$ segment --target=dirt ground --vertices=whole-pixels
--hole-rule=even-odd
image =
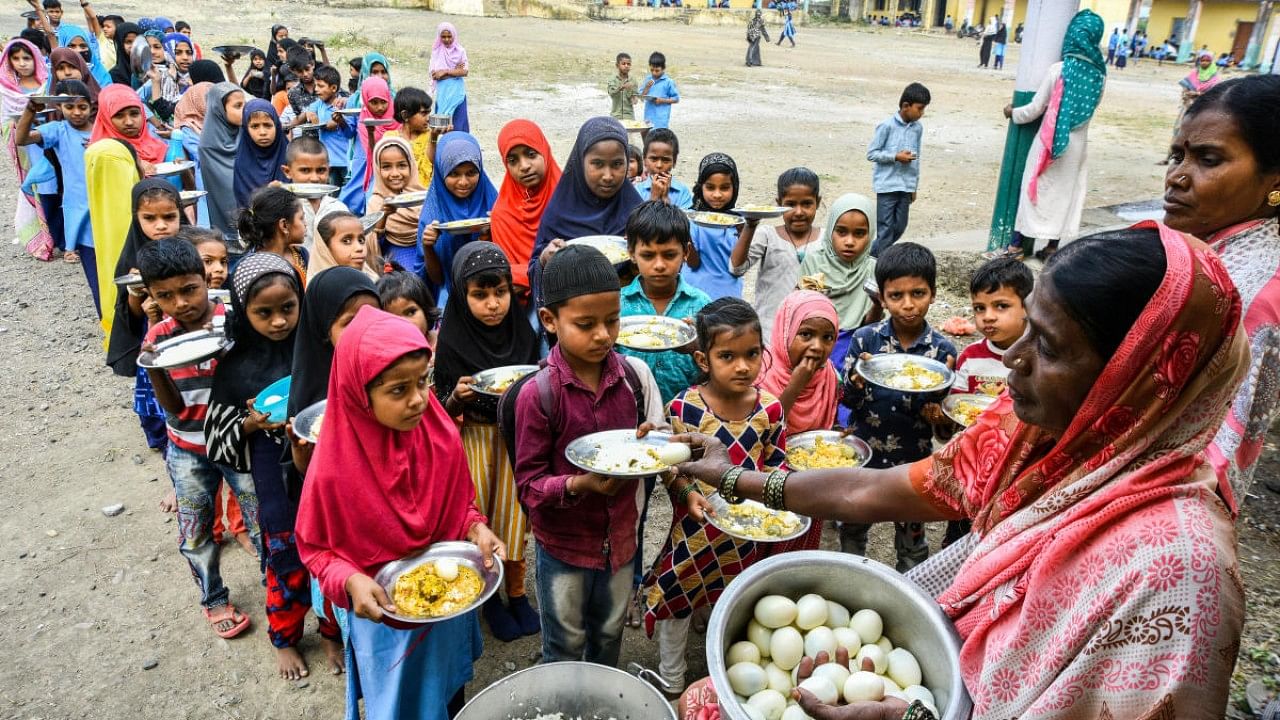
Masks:
[[[273,653],[264,635],[263,593],[256,560],[232,545],[224,547],[222,570],[235,602],[254,617],[254,631],[229,642],[214,637],[198,611],[196,590],[176,547],[176,523],[155,506],[169,484],[160,457],[146,449],[131,409],[131,384],[103,368],[99,329],[79,269],[59,263],[39,264],[7,244],[0,251],[0,408],[0,618],[0,640],[12,655],[0,671],[0,718],[28,720],[66,718],[332,718],[341,714],[344,681],[323,674],[320,644],[312,633],[302,644],[314,674],[293,684],[275,677]],[[862,155],[875,124],[892,113],[901,87],[917,79],[929,86],[935,98],[927,116],[922,187],[908,236],[932,244],[987,226],[1005,126],[999,111],[1011,93],[1017,47],[1003,72],[976,70],[976,47],[970,42],[885,32],[800,28],[798,49],[764,48],[765,68],[744,68],[742,30],[655,24],[572,23],[523,19],[452,18],[470,55],[472,127],[491,158],[489,173],[497,183],[502,170],[494,155],[497,131],[508,118],[530,117],[543,125],[559,158],[566,158],[580,121],[609,109],[603,89],[615,53],[625,49],[638,59],[663,49],[684,98],[674,109],[673,125],[685,145],[679,175],[692,182],[698,158],[710,151],[729,151],[742,169],[744,201],[768,201],[778,171],[802,163],[820,172],[828,198],[847,191],[870,192],[870,171]],[[237,1],[172,7],[123,1],[99,8],[131,16],[163,13],[192,22],[205,49],[222,42],[263,42],[272,22],[285,22],[299,35],[327,38],[335,62],[374,48],[392,57],[395,86],[424,83],[433,27],[443,16],[408,10],[353,10],[271,1]],[[1092,130],[1090,207],[1151,198],[1160,192],[1160,158],[1177,103],[1177,70],[1145,63],[1112,79]],[[1280,584],[1280,498],[1259,486],[1239,527],[1250,612],[1236,678],[1280,682],[1280,609],[1275,596]],[[470,692],[537,660],[537,637],[505,645],[488,638]],[[933,313],[941,319],[961,307],[970,254],[942,256],[944,297]],[[622,659],[656,666],[656,645],[629,629]],[[659,499],[647,532],[650,559],[666,530],[670,509]],[[690,678],[706,672],[702,636],[690,640]],[[879,527],[871,556],[892,563],[890,531]],[[12,176],[0,177],[0,209],[13,207]],[[1280,474],[1280,458],[1271,445],[1262,474]],[[124,514],[106,518],[102,507],[124,502]],[[5,0],[0,6],[13,18],[26,5]]]

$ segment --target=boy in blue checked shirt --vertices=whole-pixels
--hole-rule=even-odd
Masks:
[[[653,52],[649,59],[650,78],[643,87],[639,94],[645,97],[645,120],[652,124],[652,128],[668,128],[670,119],[671,106],[679,102],[679,94],[675,84],[666,74],[666,56],[660,52]]]
[[[930,326],[925,318],[935,296],[936,262],[932,252],[920,245],[904,241],[885,250],[876,262],[875,277],[888,318],[855,331],[846,361],[842,403],[852,410],[850,429],[854,435],[867,441],[874,451],[868,468],[888,468],[917,461],[932,454],[933,426],[945,423],[940,404],[947,391],[926,394],[894,391],[864,382],[854,368],[856,359],[891,353],[906,353],[933,359],[954,369],[957,353],[953,344]],[[922,563],[930,554],[922,523],[895,523],[895,545],[900,573]],[[845,523],[840,526],[841,550],[865,556],[869,525]]]
[[[345,107],[346,97],[341,88],[341,78],[339,72],[330,65],[322,65],[315,70],[315,83],[317,98],[306,110],[307,121],[323,125],[319,133],[320,139],[325,146],[329,162],[328,183],[340,187],[344,184],[347,174],[347,152],[354,135],[354,124],[336,111]]]
[[[867,151],[867,160],[873,163],[873,187],[877,195],[877,238],[871,250],[872,255],[878,258],[884,250],[900,239],[905,232],[908,223],[910,206],[916,199],[919,176],[919,165],[923,128],[919,122],[931,100],[930,92],[921,83],[910,83],[900,96],[899,111],[878,126]]]

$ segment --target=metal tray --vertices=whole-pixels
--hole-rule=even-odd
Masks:
[[[826,430],[816,430],[796,434],[787,437],[786,442],[788,453],[788,464],[791,470],[801,470],[810,469],[791,462],[790,452],[795,449],[805,449],[812,448],[820,438],[826,442],[836,444],[841,444],[852,448],[857,461],[846,467],[863,467],[870,461],[873,455],[873,451],[869,444],[863,440],[854,436],[842,436],[841,432]]]
[[[333,114],[348,117],[355,117],[359,116],[363,109],[359,107],[347,108],[346,107],[335,110]]]
[[[251,45],[220,45],[212,48],[213,52],[219,55],[223,55],[231,53],[237,54],[245,57],[258,48]]]
[[[202,198],[208,195],[207,191],[201,190],[184,190],[179,192],[180,198],[180,203],[184,206],[188,206],[194,204]]]
[[[752,205],[733,208],[731,212],[748,219],[764,219],[780,217],[790,209],[782,206]]]
[[[322,198],[338,191],[338,187],[330,184],[314,183],[288,183],[282,185],[283,188],[303,198],[312,199]]]
[[[392,124],[396,121],[388,118],[368,118],[360,122],[366,127],[377,127]]]
[[[31,95],[27,96],[28,102],[44,105],[57,105],[66,103],[81,99],[88,99],[80,95],[74,95],[64,94],[62,95]]]
[[[643,352],[659,352],[672,350],[683,347],[696,340],[697,334],[695,327],[680,319],[654,315],[623,316],[619,322],[619,335],[616,344],[631,350]],[[648,334],[664,344],[654,346],[637,343],[637,336]]]
[[[154,174],[158,176],[176,175],[195,167],[195,163],[188,160],[178,160],[180,161],[166,162],[156,164]]]
[[[144,352],[139,354],[137,364],[145,369],[171,369],[201,364],[222,354],[232,343],[222,334],[209,331],[198,331],[184,334],[161,343],[156,348],[155,352]],[[184,348],[181,355],[164,356],[178,348]],[[195,348],[189,354],[185,349],[194,344]]]
[[[388,198],[384,200],[384,205],[394,208],[403,208],[419,206],[424,203],[428,193],[429,192],[424,190],[404,193]]]
[[[370,232],[385,215],[383,211],[379,210],[368,213],[361,217],[360,220],[363,232]]]
[[[746,222],[743,217],[724,212],[691,212],[689,216],[690,221],[698,225],[711,228],[721,229],[739,226]]]
[[[493,368],[477,373],[473,376],[474,382],[472,388],[477,393],[496,397],[501,395],[506,389],[529,373],[535,372],[539,369],[539,365],[512,365]],[[493,386],[506,380],[511,378],[504,388],[494,390]]]
[[[393,598],[396,581],[403,574],[421,565],[447,558],[455,560],[459,565],[468,567],[477,572],[483,582],[483,587],[476,599],[465,608],[444,615],[432,617],[416,617],[392,613],[385,613],[384,621],[390,626],[402,629],[415,629],[428,624],[445,621],[475,610],[491,597],[503,582],[503,563],[495,557],[492,568],[486,570],[480,548],[469,542],[451,541],[436,543],[418,553],[386,564],[376,573],[374,580],[385,589],[389,598]]]
[[[319,435],[317,431],[316,424],[325,414],[327,406],[327,399],[317,402],[301,410],[293,420],[292,427],[293,431],[296,436],[313,444],[317,444]]]
[[[491,220],[487,217],[452,221],[444,223],[439,223],[437,226],[439,230],[452,234],[459,235],[471,234],[489,226]]]
[[[128,288],[132,287],[134,288],[143,286],[143,281],[140,275],[141,274],[133,273],[128,274],[116,277],[113,281],[115,285]]]
[[[961,402],[969,402],[979,407],[980,411],[984,411],[997,401],[996,397],[981,394],[965,393],[954,393],[945,397],[940,405],[945,415],[963,427],[967,427],[972,424],[965,421],[958,411],[958,407]]]
[[[661,464],[646,467],[642,470],[618,470],[615,466],[602,461],[599,454],[607,448],[633,447],[640,450],[650,447],[659,449],[669,443],[670,434],[650,431],[644,438],[636,438],[634,429],[620,429],[599,432],[580,437],[569,444],[565,450],[565,456],[573,465],[587,472],[594,472],[607,477],[629,479],[649,477],[657,475],[668,469],[669,466]]]
[[[768,543],[790,541],[802,536],[810,529],[812,522],[811,518],[787,511],[770,510],[762,504],[751,500],[743,500],[739,506],[758,508],[772,515],[792,516],[799,521],[798,527],[784,535],[763,537],[757,537],[746,534],[727,521],[734,506],[726,502],[716,491],[706,498],[715,513],[707,515],[707,522],[731,537],[752,542]],[[750,526],[759,526],[756,522],[743,523]]]
[[[595,248],[605,255],[611,264],[616,265],[629,261],[630,257],[625,238],[621,236],[605,235],[594,235],[581,237],[567,241],[566,245],[583,245]]]
[[[894,391],[910,393],[934,393],[945,390],[954,383],[954,372],[941,362],[921,356],[903,353],[873,355],[870,359],[859,359],[855,366],[856,372],[870,383]],[[926,388],[906,389],[888,384],[888,378],[911,364],[942,375],[942,381]]]

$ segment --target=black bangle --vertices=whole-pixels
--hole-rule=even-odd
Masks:
[[[677,502],[681,504],[686,504],[689,495],[695,490],[696,486],[695,482],[689,481],[675,492]]]
[[[921,700],[917,699],[912,701],[907,710],[903,716],[903,720],[935,720],[935,716],[931,710]]]
[[[726,503],[735,504],[742,502],[743,498],[737,495],[736,490],[736,484],[744,469],[740,466],[734,466],[725,471],[721,478],[718,490],[721,497]]]
[[[765,480],[762,497],[763,503],[771,509],[780,510],[785,510],[784,493],[785,483],[789,473],[778,468],[770,473]]]

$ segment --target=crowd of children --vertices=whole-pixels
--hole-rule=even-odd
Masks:
[[[1022,333],[1030,276],[1019,262],[997,259],[973,276],[973,303],[985,340],[961,353],[925,320],[937,286],[934,257],[924,246],[901,241],[918,184],[921,118],[931,98],[923,85],[910,84],[868,148],[877,197],[841,194],[818,222],[824,203],[817,173],[799,166],[776,179],[780,218],[720,229],[691,225],[686,211],[730,211],[739,204],[739,167],[722,151],[701,158],[692,187],[677,179],[680,143],[668,124],[679,95],[661,52],[649,56],[649,77],[632,79],[628,54],[617,55],[612,115],[585,121],[563,168],[536,123],[513,119],[496,136],[506,176],[495,188],[467,118],[465,84],[469,61],[452,24],[440,24],[431,56],[431,90],[392,85],[392,63],[375,52],[353,61],[347,85],[319,42],[292,40],[280,24],[239,73],[235,53],[207,62],[185,23],[95,15],[84,1],[88,30],[65,24],[58,0],[33,1],[38,38],[58,49],[48,53],[24,38],[7,43],[0,64],[5,136],[19,177],[32,186],[18,199],[16,230],[34,255],[48,260],[55,246],[82,266],[107,339],[107,365],[134,382],[134,406],[149,446],[163,454],[175,491],[164,503],[179,516],[180,549],[199,587],[201,611],[220,638],[237,637],[252,624],[218,574],[222,513],[262,562],[268,630],[282,678],[299,679],[310,672],[297,648],[309,609],[318,617],[330,669],[348,674],[347,717],[442,716],[456,712],[483,646],[475,612],[415,634],[381,623],[394,604],[373,577],[383,564],[444,540],[468,540],[505,571],[505,588],[482,608],[486,624],[499,641],[541,633],[543,661],[580,660],[616,665],[628,621],[658,637],[662,677],[676,690],[685,684],[687,640],[695,619],[746,566],[767,555],[817,546],[821,528],[781,547],[734,540],[704,522],[710,488],[680,476],[622,480],[576,469],[563,450],[584,434],[612,429],[695,431],[718,437],[743,468],[783,467],[788,434],[846,426],[873,446],[877,468],[923,458],[934,436],[953,432],[934,398],[895,393],[861,383],[851,366],[865,355],[910,352],[955,366],[961,391],[1000,393],[1000,354]],[[615,351],[620,316],[661,315],[693,324],[697,342],[658,354]],[[227,352],[201,363],[162,369],[138,360],[166,341],[212,328],[235,341]],[[656,558],[642,556],[645,521],[659,486],[674,511],[668,538]],[[498,366],[541,365],[499,399],[475,392],[476,374]],[[920,524],[903,524],[897,535],[900,568],[916,564],[928,553]],[[329,399],[318,443],[301,440],[291,423],[301,410]],[[623,235],[629,259],[615,264],[593,247],[566,242],[587,235]],[[288,377],[288,412],[276,415],[254,405],[259,391]],[[640,97],[651,127],[636,150],[622,124]],[[864,554],[867,527],[845,526],[841,547]],[[462,235],[441,228],[444,223],[488,217],[488,228]],[[329,194],[299,196],[291,184],[331,184]],[[26,96],[67,95],[49,111]],[[138,42],[150,45],[151,67],[136,66]],[[533,562],[536,608],[527,596],[526,571]],[[748,304],[742,277],[758,270]],[[414,191],[426,196],[419,205],[396,199]]]

